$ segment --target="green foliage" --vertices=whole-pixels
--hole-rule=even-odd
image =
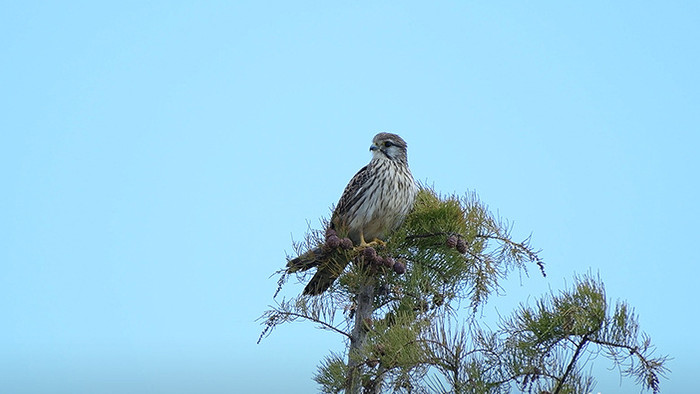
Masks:
[[[325,358],[318,369],[318,372],[313,379],[319,384],[323,393],[333,394],[342,392],[345,387],[345,382],[347,375],[347,366],[342,358],[336,354],[332,354]]]
[[[261,339],[281,323],[305,320],[342,335],[348,342],[347,361],[333,353],[321,363],[315,378],[324,392],[403,392],[505,393],[515,387],[523,391],[562,393],[590,392],[594,380],[582,372],[581,355],[603,352],[626,375],[635,377],[643,387],[658,392],[659,378],[665,373],[664,357],[652,358],[653,349],[648,338],[639,334],[636,316],[626,304],[618,302],[610,311],[602,282],[589,276],[577,278],[573,289],[542,298],[532,307],[523,305],[495,331],[481,329],[474,314],[499,287],[499,283],[513,270],[527,273],[528,264],[535,264],[544,276],[543,264],[528,240],[512,242],[508,223],[497,218],[473,195],[441,197],[428,188],[421,188],[414,208],[401,227],[376,249],[379,256],[392,258],[405,266],[405,274],[367,261],[362,248],[329,250],[329,261],[352,261],[331,288],[320,296],[301,296],[281,300],[261,317],[265,326]],[[311,230],[304,243],[296,246],[299,255],[324,246],[323,230]],[[284,286],[292,273],[305,283],[310,272],[288,267],[280,272],[279,287]],[[470,316],[463,325],[458,324],[457,315],[466,313]],[[459,311],[459,305],[469,305],[467,311]]]
[[[424,294],[443,300],[447,305],[455,298],[467,298],[474,309],[486,301],[489,295],[498,288],[498,281],[504,278],[511,268],[526,269],[526,262],[536,262],[544,272],[536,251],[529,247],[528,239],[518,244],[510,240],[508,224],[497,220],[473,194],[460,198],[453,195],[442,199],[430,189],[422,189],[419,193],[413,210],[404,223],[390,238],[386,244],[392,248],[387,252],[393,255],[402,257],[412,264],[407,276],[401,278],[401,288],[410,289],[412,293]],[[467,245],[466,254],[445,245],[448,236],[456,236]]]
[[[491,357],[485,357],[481,360],[492,368],[499,369],[503,379],[518,382],[522,389],[560,393],[591,392],[594,380],[582,372],[582,366],[578,362],[585,353],[591,356],[603,353],[627,376],[633,376],[644,388],[659,392],[659,378],[667,372],[664,364],[666,357],[653,357],[653,348],[647,337],[638,335],[638,325],[636,317],[625,303],[618,301],[612,313],[607,303],[604,287],[600,279],[587,275],[576,279],[573,289],[544,297],[532,308],[522,304],[511,318],[503,321],[496,335],[497,339],[486,346]]]

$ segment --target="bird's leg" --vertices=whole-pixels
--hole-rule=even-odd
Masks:
[[[365,234],[360,229],[360,244],[354,247],[353,250],[360,252],[362,251],[369,246],[370,246],[365,239]]]
[[[364,231],[360,230],[360,245],[358,245],[359,247],[364,248],[368,246],[369,244],[365,241],[363,232]]]
[[[374,247],[378,246],[381,247],[385,247],[386,243],[381,240],[377,238],[375,238],[371,241],[369,243],[365,240],[364,236],[363,231],[360,231],[360,245],[358,245],[358,248]]]

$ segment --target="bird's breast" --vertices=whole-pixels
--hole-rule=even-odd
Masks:
[[[359,191],[361,195],[356,204],[351,210],[348,225],[351,236],[356,235],[359,239],[359,231],[363,232],[364,238],[368,241],[376,238],[383,239],[392,231],[401,225],[406,216],[412,208],[417,190],[412,176],[407,166],[390,160],[382,160],[368,170],[372,171],[367,181]]]

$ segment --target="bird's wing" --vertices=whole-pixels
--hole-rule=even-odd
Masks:
[[[362,168],[355,174],[346,187],[334,211],[331,223],[337,226],[344,222],[348,219],[348,215],[351,211],[352,207],[355,206],[364,195],[363,191],[372,174],[371,163]]]

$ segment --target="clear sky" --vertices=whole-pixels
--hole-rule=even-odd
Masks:
[[[490,208],[511,221],[516,239],[531,234],[547,265],[548,277],[514,275],[484,312],[485,319],[543,293],[564,288],[574,275],[593,271],[603,279],[610,299],[625,299],[639,312],[641,325],[662,352],[672,356],[670,377],[661,384],[665,392],[687,392],[697,385],[698,324],[697,307],[700,138],[700,2],[680,2],[376,2],[5,2],[0,5],[0,180],[0,393],[137,393],[314,392],[312,377],[319,361],[331,350],[342,350],[341,338],[307,324],[285,325],[257,346],[260,326],[255,320],[271,302],[276,282],[270,275],[285,264],[285,252],[335,204],[349,178],[370,159],[369,144],[376,131],[395,131],[409,142],[409,160],[414,176],[445,193],[475,191]],[[602,393],[635,393],[639,391],[599,356],[595,373]],[[303,288],[291,285],[288,295]]]

